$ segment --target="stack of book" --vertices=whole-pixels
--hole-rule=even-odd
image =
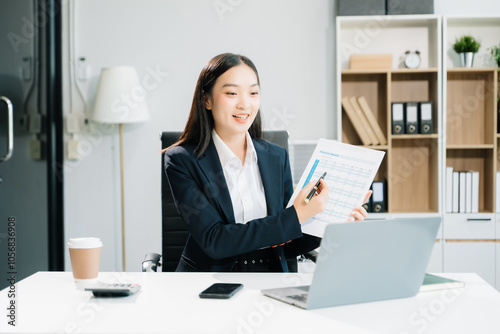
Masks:
[[[387,145],[387,140],[382,130],[368,104],[365,98],[362,96],[360,97],[346,97],[342,98],[342,105],[356,132],[364,145]]]
[[[452,168],[454,167],[447,167],[446,172],[446,211],[450,213],[477,213],[479,208],[479,171],[457,171]]]

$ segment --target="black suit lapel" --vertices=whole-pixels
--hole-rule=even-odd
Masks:
[[[205,190],[206,195],[210,201],[212,198],[216,200],[226,219],[230,223],[235,223],[234,214],[231,198],[228,190],[227,185],[218,154],[212,140],[211,139],[210,143],[202,157],[199,159],[198,163],[208,181],[209,181],[210,189]]]
[[[253,142],[258,158],[258,164],[266,198],[268,215],[276,214],[278,212],[283,208],[283,198],[282,189],[280,186],[283,182],[279,156],[275,155],[269,153],[267,143],[254,140]]]

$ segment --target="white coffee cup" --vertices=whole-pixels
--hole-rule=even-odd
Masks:
[[[86,282],[95,281],[98,276],[100,260],[101,249],[103,245],[99,238],[88,237],[90,238],[71,238],[68,243],[68,246],[70,255],[72,270],[75,281]]]

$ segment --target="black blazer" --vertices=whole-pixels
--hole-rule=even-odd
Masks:
[[[286,258],[294,259],[298,255],[311,250],[319,246],[320,239],[302,234],[300,224],[294,207],[285,208],[293,192],[293,186],[288,156],[284,148],[261,139],[254,139],[253,143],[258,157],[258,164],[266,198],[268,216],[242,224],[235,223],[231,199],[217,152],[212,140],[203,155],[198,158],[192,145],[178,146],[167,150],[165,154],[165,170],[172,192],[176,206],[190,233],[176,271],[195,271],[224,272],[231,271],[238,255],[291,240],[285,247]]]

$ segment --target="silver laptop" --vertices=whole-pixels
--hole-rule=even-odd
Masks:
[[[416,218],[408,219],[381,220],[327,225],[318,255],[311,285],[261,290],[264,295],[305,309],[309,309],[409,297],[417,294],[423,282],[427,265],[435,242],[441,218]]]

